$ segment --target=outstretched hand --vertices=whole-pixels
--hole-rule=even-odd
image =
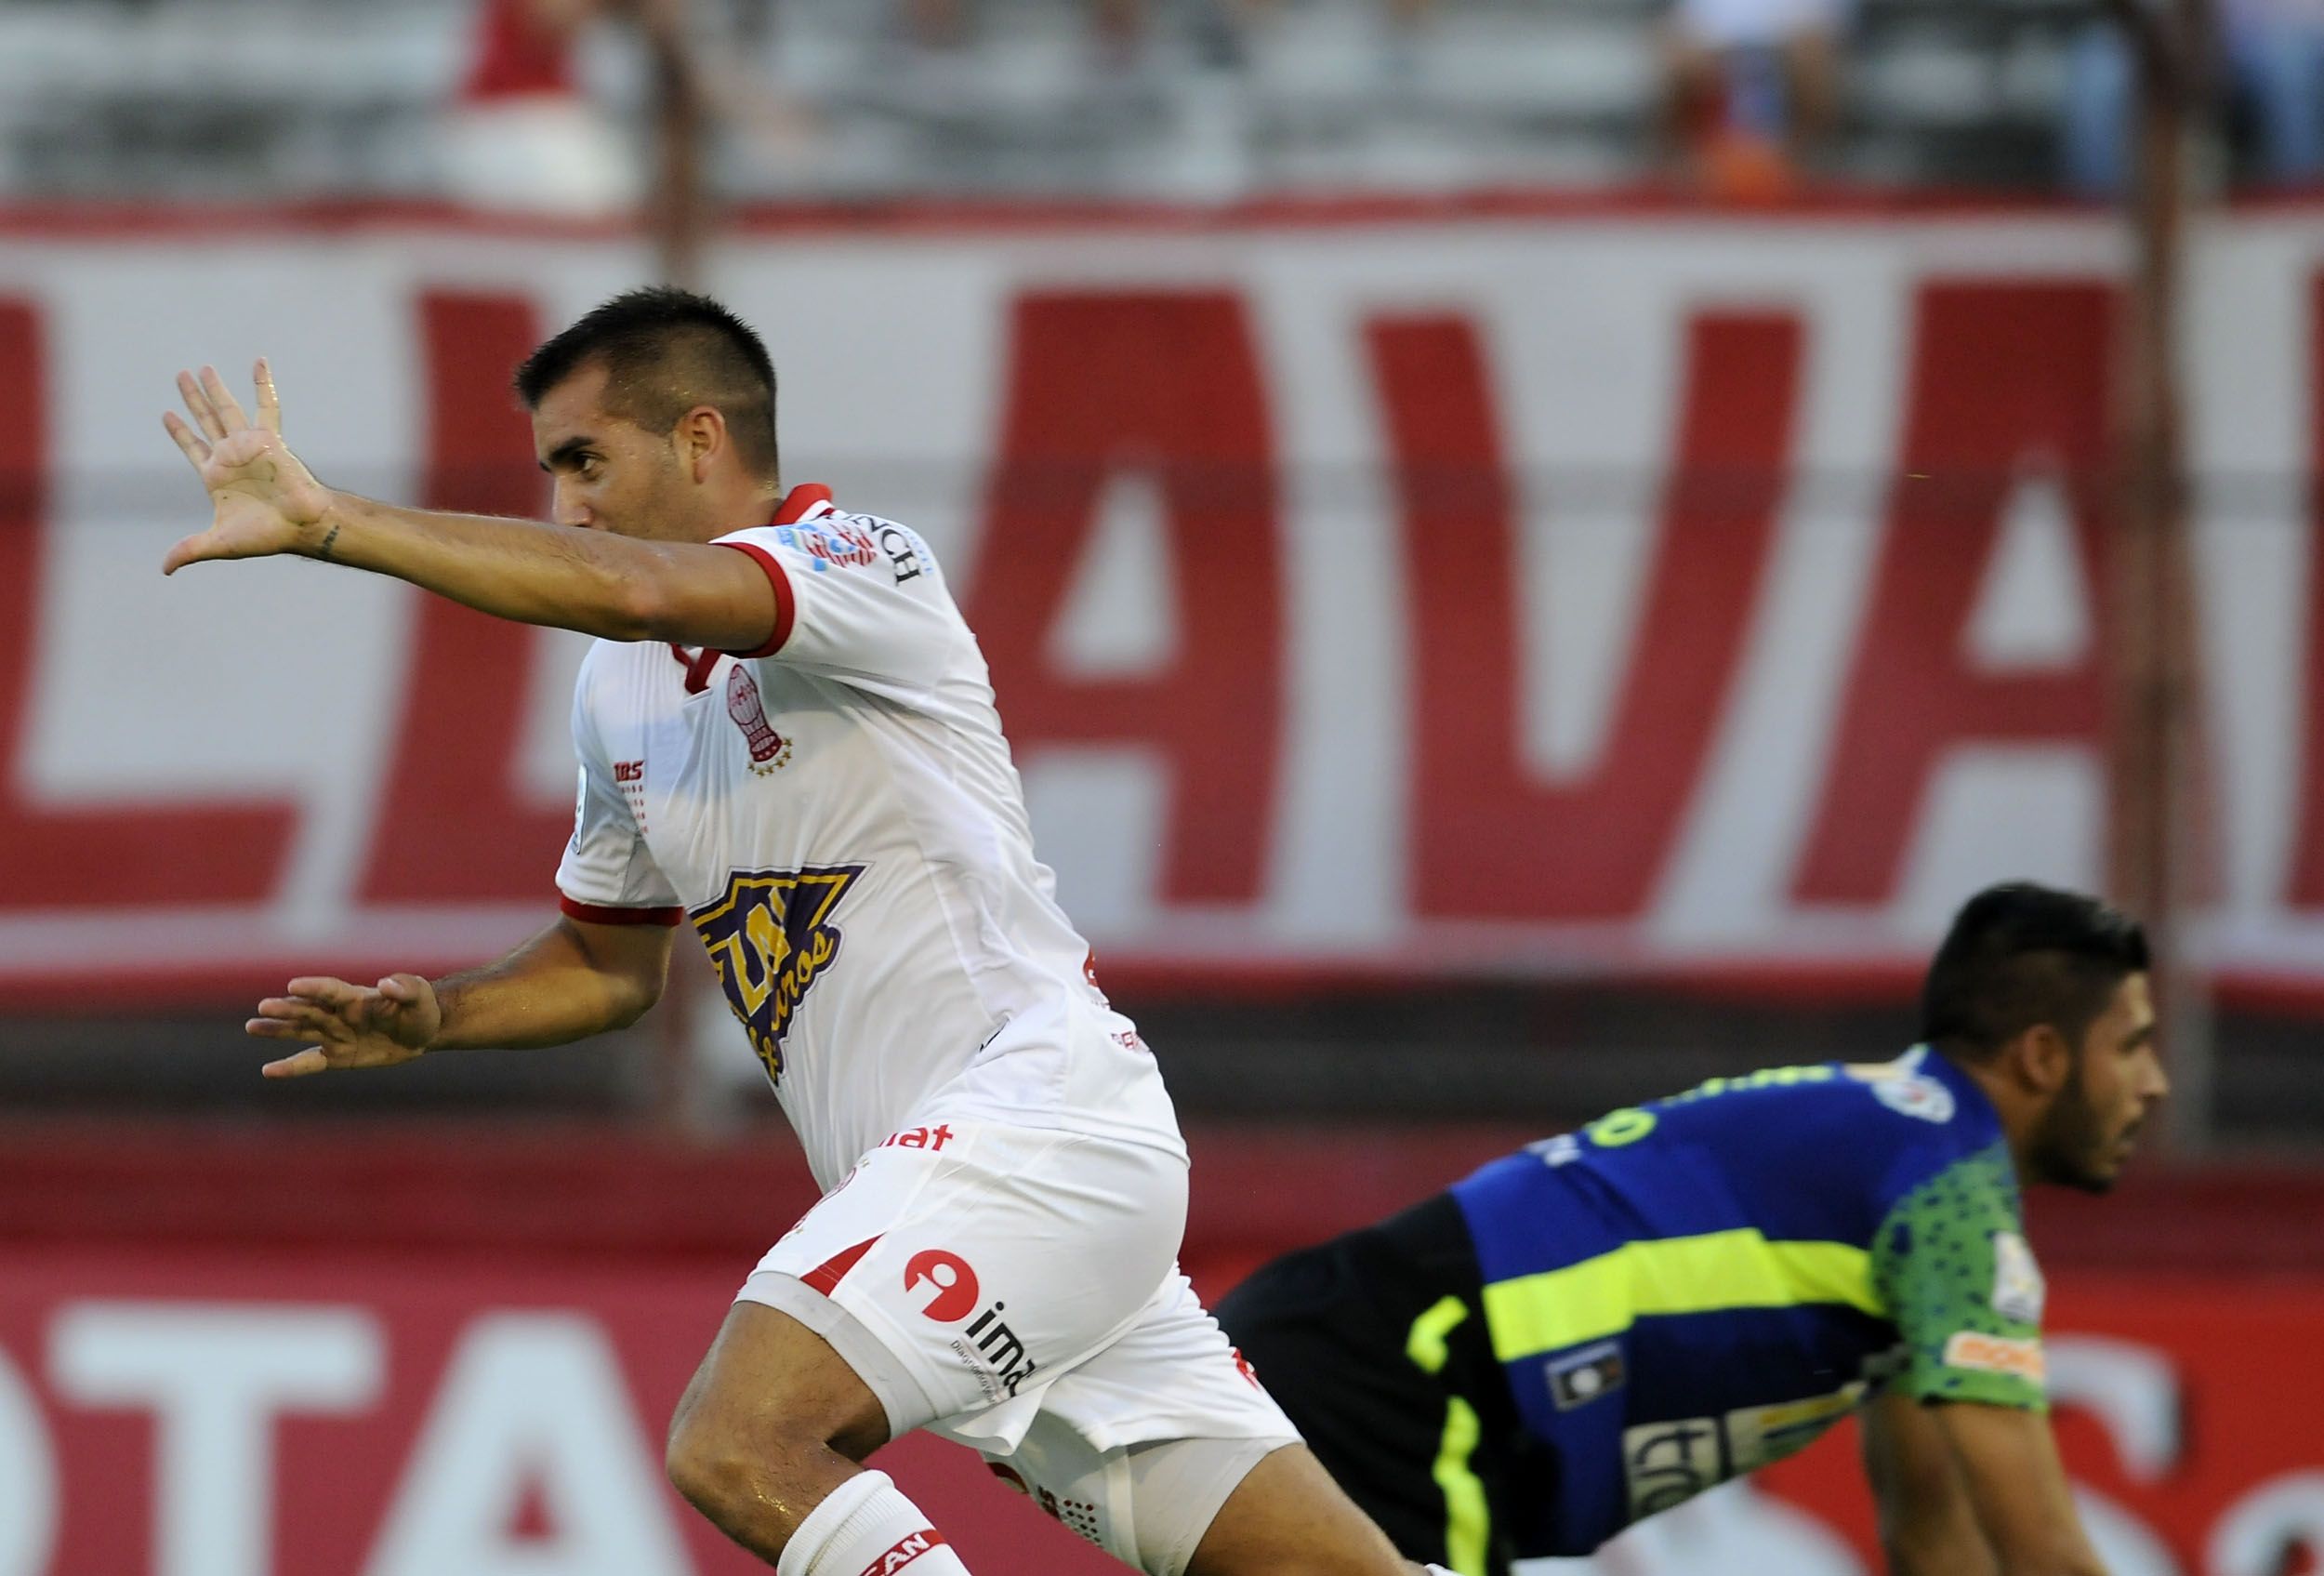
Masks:
[[[269,1078],[294,1078],[328,1070],[390,1066],[420,1056],[442,1027],[442,1013],[431,985],[418,974],[400,973],[381,979],[376,988],[360,987],[332,977],[299,977],[287,982],[286,996],[263,1000],[244,1028],[253,1037],[312,1041],[306,1049],[265,1065],[261,1071]]]
[[[165,428],[193,467],[213,502],[212,525],[178,542],[165,558],[164,574],[203,560],[265,556],[300,550],[317,534],[333,497],[289,449],[282,438],[279,399],[267,361],[260,359],[254,369],[257,415],[248,418],[214,367],[204,366],[199,376],[180,371],[176,381],[192,423],[172,412],[163,416]]]

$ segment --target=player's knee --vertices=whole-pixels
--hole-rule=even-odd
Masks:
[[[716,1520],[720,1507],[751,1492],[750,1462],[746,1452],[733,1448],[731,1441],[704,1427],[689,1424],[683,1414],[674,1422],[666,1448],[665,1469],[669,1482],[685,1500]]]
[[[762,1495],[770,1480],[780,1473],[784,1462],[805,1447],[805,1441],[776,1437],[758,1437],[728,1424],[706,1408],[682,1406],[672,1423],[665,1455],[665,1470],[669,1481],[684,1499],[716,1521],[726,1507],[748,1505]]]

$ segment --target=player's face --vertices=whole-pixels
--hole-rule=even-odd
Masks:
[[[654,434],[603,408],[607,374],[602,366],[586,365],[545,393],[532,415],[536,457],[554,481],[553,517],[559,523],[642,538],[686,539],[690,535],[683,471],[669,434]]]
[[[2146,974],[2128,975],[2086,1035],[2069,1079],[2051,1106],[2037,1134],[2032,1158],[2042,1180],[2098,1192],[2109,1190],[2133,1150],[2135,1135],[2151,1108],[2169,1090],[2155,1045],[2155,1021]]]

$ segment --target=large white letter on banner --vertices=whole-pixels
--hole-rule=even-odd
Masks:
[[[2216,1576],[2266,1576],[2291,1568],[2293,1552],[2324,1545],[2324,1472],[2298,1471],[2282,1475],[2249,1491],[2222,1516],[2210,1541],[2205,1568]]]
[[[49,1358],[52,1378],[60,1395],[86,1406],[151,1408],[157,1420],[154,1571],[160,1576],[271,1576],[273,1460],[271,1418],[280,1411],[358,1411],[376,1402],[383,1369],[381,1334],[369,1316],[354,1310],[89,1301],[64,1306],[52,1326]]]
[[[45,1423],[33,1397],[0,1350],[0,1576],[43,1576],[53,1554],[59,1501],[58,1474]]]
[[[657,1463],[640,1449],[641,1433],[617,1362],[601,1331],[587,1318],[564,1313],[507,1314],[480,1318],[467,1331],[449,1368],[367,1569],[373,1576],[691,1576],[692,1567],[669,1517]],[[552,1531],[548,1539],[517,1539],[510,1532],[527,1488],[537,1490]]]

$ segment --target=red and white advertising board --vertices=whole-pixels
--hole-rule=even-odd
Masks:
[[[720,1318],[733,1278],[712,1271],[498,1256],[41,1252],[0,1250],[0,1576],[710,1576],[762,1569],[725,1543],[666,1489],[659,1466],[663,1422]],[[2115,1576],[2282,1576],[2324,1544],[2324,1368],[2313,1357],[2324,1281],[2056,1278],[2052,1347],[2060,1436],[2088,1520]],[[1643,1527],[1599,1556],[1596,1576],[1859,1576],[1880,1569],[1849,1427],[1797,1458]],[[921,1437],[879,1457],[980,1572],[1119,1570],[989,1477],[971,1454]]]
[[[768,335],[781,368],[785,470],[930,536],[988,650],[1045,848],[1068,903],[1111,962],[1201,981],[1259,972],[1900,978],[1963,894],[2000,875],[2100,881],[2110,563],[2095,513],[2124,246],[2106,217],[2045,211],[1713,217],[1588,211],[1449,218],[1386,212],[746,228],[716,255],[714,286]],[[563,722],[576,639],[494,625],[392,584],[296,562],[155,571],[204,507],[156,421],[178,365],[275,359],[292,437],[327,479],[404,499],[518,512],[543,501],[507,372],[536,338],[647,271],[635,242],[409,216],[90,223],[0,219],[0,984],[20,999],[91,986],[170,995],[305,967],[441,967],[515,939],[544,913],[572,790]],[[2220,217],[2196,237],[2187,364],[2193,460],[2205,476],[2196,548],[2210,907],[2199,941],[2231,986],[2324,987],[2324,579],[2305,484],[2318,447],[2324,209]]]

